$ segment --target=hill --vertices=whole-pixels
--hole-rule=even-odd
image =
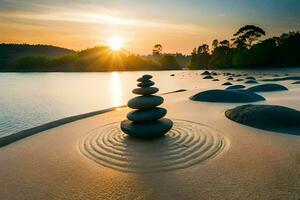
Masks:
[[[11,57],[5,65],[0,65],[0,71],[5,72],[94,72],[117,71],[128,71],[151,70],[171,70],[182,69],[175,61],[173,57],[162,57],[163,62],[159,63],[144,59],[136,55],[129,55],[123,51],[115,52],[106,46],[100,46],[83,50],[78,52],[70,51],[71,50],[59,51],[64,55],[58,56],[52,51],[51,53],[46,51],[35,54],[26,54],[28,55],[18,52],[20,49],[13,51],[14,46],[11,45],[12,49],[5,53]]]
[[[8,66],[6,65],[11,65],[14,61],[20,58],[28,56],[40,56],[55,57],[64,56],[64,55],[76,53],[74,50],[71,50],[64,48],[48,45],[40,45],[20,44],[0,44],[0,66],[1,68],[5,68]]]

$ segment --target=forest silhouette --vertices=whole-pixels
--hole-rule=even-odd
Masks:
[[[163,48],[161,44],[155,44],[151,55],[145,56],[130,54],[123,50],[115,52],[106,46],[101,46],[87,49],[80,51],[75,51],[63,48],[47,45],[11,44],[0,44],[0,71],[5,72],[61,72],[116,71],[155,70],[179,70],[187,67],[190,69],[243,69],[241,68],[253,69],[273,67],[300,67],[300,32],[295,32],[285,33],[278,37],[274,37],[262,40],[259,40],[267,34],[262,28],[252,25],[246,25],[238,30],[233,36],[232,40],[224,40],[218,41],[216,38],[212,43],[211,48],[206,44],[201,45],[193,50],[191,54],[186,56],[179,53],[173,54],[163,53]]]
[[[212,41],[212,49],[211,53],[207,44],[200,45],[199,47],[194,49],[191,55],[191,59],[189,67],[192,69],[204,69],[241,68],[250,68],[248,69],[257,68],[280,67],[300,67],[300,32],[295,32],[285,33],[278,37],[274,37],[263,40],[259,40],[261,37],[266,35],[265,31],[261,28],[253,25],[246,25],[238,30],[233,36],[230,43],[229,39],[220,41],[216,40]]]

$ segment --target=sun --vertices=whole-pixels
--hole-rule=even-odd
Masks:
[[[114,51],[119,51],[124,45],[124,39],[120,37],[116,36],[114,37],[109,40],[108,41],[108,46]]]

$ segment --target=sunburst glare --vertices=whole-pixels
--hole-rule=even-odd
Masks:
[[[118,51],[122,49],[124,45],[125,40],[123,40],[125,39],[118,36],[114,36],[114,37],[108,40],[108,46],[114,51]]]

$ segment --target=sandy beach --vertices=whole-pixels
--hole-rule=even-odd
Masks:
[[[148,141],[130,139],[119,130],[119,123],[126,118],[129,108],[124,108],[87,118],[47,130],[0,148],[0,189],[1,199],[293,199],[298,200],[300,196],[300,136],[263,130],[239,124],[225,117],[225,111],[243,104],[239,103],[216,103],[191,101],[190,97],[202,91],[210,89],[223,89],[227,86],[221,86],[226,77],[219,75],[220,83],[205,79],[206,87],[164,95],[165,102],[162,106],[168,110],[167,118],[174,120],[174,127],[164,138]],[[250,104],[258,104],[281,105],[300,110],[300,87],[285,80],[276,83],[285,85],[290,91],[260,93],[267,100]]]

